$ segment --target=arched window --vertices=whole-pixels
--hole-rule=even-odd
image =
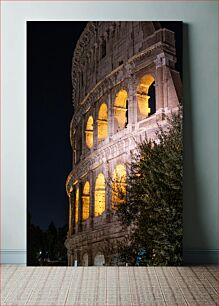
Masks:
[[[115,168],[113,172],[112,181],[112,208],[115,209],[116,209],[119,204],[124,203],[125,203],[126,199],[126,169],[124,165],[120,164],[118,164]]]
[[[95,188],[95,216],[100,216],[105,210],[105,201],[106,203],[105,194],[105,179],[103,174],[101,172],[96,179]]]
[[[86,183],[84,185],[82,199],[82,220],[84,221],[88,219],[89,217],[90,198],[90,185],[88,181],[86,181]]]
[[[155,100],[155,92],[154,81],[155,81],[152,75],[151,74],[147,74],[141,78],[139,84],[137,88],[137,92],[138,110],[138,120],[141,120],[146,118],[154,113],[155,113],[156,109]]]
[[[87,121],[85,133],[86,139],[86,144],[89,149],[92,148],[93,144],[93,117],[91,116],[90,115]]]
[[[82,258],[82,266],[88,266],[89,264],[89,258],[88,253],[85,253]]]
[[[114,103],[114,134],[122,129],[124,129],[127,123],[127,119],[126,115],[127,109],[127,101],[128,95],[126,91],[126,90],[121,89],[117,94]]]
[[[78,214],[79,208],[78,210],[79,202],[79,188],[76,189],[75,202],[75,222],[77,225],[78,221]]]
[[[104,266],[105,264],[105,258],[103,254],[99,252],[95,255],[94,260],[94,266]]]
[[[100,142],[104,140],[107,137],[108,133],[108,111],[106,103],[102,103],[99,109],[98,116],[98,141]]]

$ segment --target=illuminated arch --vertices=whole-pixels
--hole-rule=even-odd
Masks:
[[[154,77],[150,74],[146,74],[148,75],[144,75],[140,80],[139,84],[137,88],[137,92],[138,112],[138,120],[141,120],[148,117],[150,115],[155,112],[155,95],[156,94],[152,93],[152,89],[155,93],[154,82]],[[151,101],[150,100],[151,97],[148,94],[150,90],[151,95],[153,95],[154,105],[150,109],[149,105]]]
[[[103,174],[101,172],[96,179],[95,188],[95,216],[100,216],[105,210],[105,205],[106,207],[105,201],[106,203],[105,188],[105,179]]]
[[[127,123],[127,101],[128,95],[127,91],[122,89],[117,94],[114,103],[114,131],[115,133],[124,128],[126,128],[125,127]]]
[[[75,222],[77,225],[78,222],[78,218],[79,220],[78,216],[79,208],[78,210],[79,204],[79,188],[76,189],[75,202]]]
[[[108,133],[108,110],[107,105],[106,103],[102,103],[99,109],[98,116],[98,141],[100,142],[104,140],[107,137]]]
[[[84,185],[82,199],[82,220],[84,221],[88,219],[89,217],[90,198],[90,185],[88,181],[86,181],[86,183]]]
[[[113,172],[112,179],[112,208],[115,209],[117,208],[118,204],[125,203],[126,191],[126,169],[124,165],[120,164],[118,164],[115,168]]]
[[[90,115],[87,121],[85,133],[86,139],[86,144],[89,149],[93,147],[93,117],[91,116]]]

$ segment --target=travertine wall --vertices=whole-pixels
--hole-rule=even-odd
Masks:
[[[181,101],[181,81],[178,73],[175,69],[176,56],[174,32],[161,28],[158,22],[89,22],[78,42],[73,56],[72,73],[74,113],[70,129],[70,136],[73,153],[73,169],[67,179],[66,188],[69,199],[69,228],[68,237],[65,243],[68,250],[68,261],[71,266],[76,259],[80,265],[108,265],[113,264],[113,246],[125,236],[117,219],[115,211],[112,207],[112,197],[111,178],[116,165],[126,165],[127,161],[130,161],[131,153],[135,151],[137,144],[146,138],[156,138],[157,122],[161,125],[166,125],[165,115],[176,109]],[[82,203],[85,203],[83,192],[84,185],[88,180],[90,187],[90,196],[86,198],[86,206],[89,202],[89,218],[83,221],[83,210]],[[100,173],[104,176],[104,185],[96,186],[97,178]],[[99,215],[95,214],[98,203],[103,206],[103,201],[105,206]],[[99,110],[103,104],[107,106],[103,117],[103,112]],[[102,129],[106,129],[105,138],[100,135]],[[78,200],[76,200],[77,189],[79,194]]]

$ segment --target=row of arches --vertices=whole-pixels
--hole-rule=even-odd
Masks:
[[[126,192],[126,167],[122,164],[118,164],[115,168],[112,175],[111,188],[112,191],[111,196],[111,208],[116,210],[117,205],[125,202]],[[101,171],[98,175],[95,182],[94,193],[94,216],[97,217],[103,214],[106,209],[106,196],[108,185],[104,175]],[[91,207],[91,203],[90,199],[92,192],[88,179],[83,185],[82,192],[82,221],[86,221],[90,217]],[[75,223],[77,224],[79,220],[79,187],[77,187],[75,197]]]
[[[155,89],[155,82],[154,77],[150,74],[146,74],[141,78],[137,87],[136,95],[137,101],[137,105],[138,121],[142,120],[155,113],[156,112]],[[116,95],[113,106],[113,130],[114,134],[125,128],[127,126],[129,118],[128,113],[128,94],[125,89],[121,89]],[[106,139],[108,135],[108,107],[107,103],[103,102],[100,106],[98,111],[97,120],[97,138],[99,143]],[[90,149],[94,146],[94,127],[95,123],[92,114],[87,119],[85,125],[85,143],[87,148]]]

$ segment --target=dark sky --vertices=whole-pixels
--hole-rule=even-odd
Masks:
[[[66,179],[71,170],[71,162],[72,156],[69,137],[69,128],[71,119],[73,114],[72,97],[71,72],[71,67],[73,52],[77,41],[87,22],[49,22],[27,22],[27,128],[27,205],[32,217],[32,223],[39,225],[44,229],[48,227],[49,224],[52,220],[56,226],[61,226],[67,223],[68,219],[68,200],[65,190],[65,185]]]
[[[27,209],[31,212],[32,223],[39,225],[42,229],[46,229],[52,220],[57,227],[62,226],[68,222],[68,200],[65,189],[65,185],[66,179],[71,170],[72,164],[72,154],[69,137],[69,128],[71,119],[73,114],[72,97],[71,72],[72,55],[77,41],[87,22],[59,22],[48,21],[46,22],[32,21],[27,23]],[[180,59],[182,55],[181,40],[181,24],[172,22],[162,22],[161,25],[167,27],[176,32],[177,38],[177,46],[178,58]],[[177,65],[178,70],[181,70],[181,59]]]

